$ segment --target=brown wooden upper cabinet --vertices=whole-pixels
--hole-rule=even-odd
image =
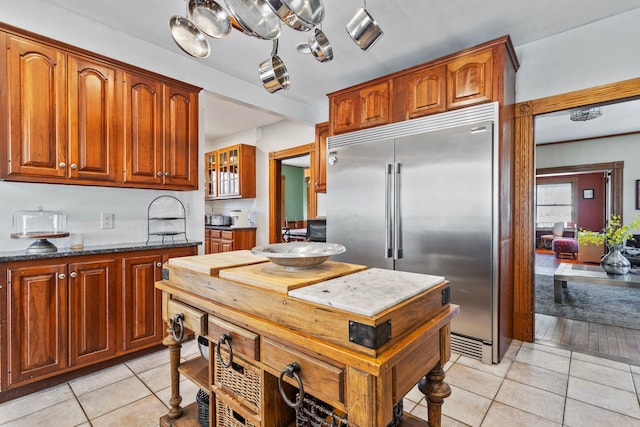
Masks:
[[[379,125],[389,123],[389,117],[391,93],[391,81],[386,81],[362,89],[350,91],[331,98],[330,105],[330,116],[331,130],[332,134],[336,134]]]
[[[8,178],[24,176],[60,179],[67,177],[68,148],[66,128],[66,107],[67,103],[66,82],[66,55],[56,49],[15,36],[8,36],[7,40],[8,52],[7,64],[8,74],[8,83],[5,88],[8,97],[7,102],[10,106],[8,119],[10,132],[9,157],[6,166]]]
[[[256,198],[256,176],[255,172],[256,162],[256,151],[255,146],[243,144],[239,144],[205,153],[206,185],[205,198],[209,200],[239,198]]]
[[[205,153],[205,200],[213,200],[217,198],[218,190],[217,192],[218,168],[218,151],[213,151]]]
[[[493,50],[489,48],[476,53],[466,55],[447,63],[447,108],[455,108],[464,107],[493,100],[492,84],[493,74]]]
[[[315,192],[326,193],[326,154],[327,138],[329,134],[329,122],[325,122],[316,124],[315,129]]]
[[[145,75],[126,72],[124,86],[124,126],[125,140],[124,161],[125,165],[124,180],[128,183],[179,189],[197,189],[197,93],[178,87],[163,83]]]
[[[513,83],[514,79],[513,75],[519,66],[510,38],[505,36],[474,47],[367,82],[329,94],[329,110],[330,135],[338,134],[419,117],[492,101],[504,102],[504,87]]]
[[[188,190],[197,188],[198,94],[200,89],[29,33],[12,30],[0,33],[0,59],[8,65],[0,70],[0,93],[5,94],[0,111],[0,132],[10,135],[7,148],[0,153],[0,178],[20,181]]]
[[[445,65],[440,65],[416,71],[407,76],[407,118],[414,118],[429,114],[437,113],[445,111],[446,107],[445,102],[446,90]]]
[[[15,36],[9,36],[9,92],[11,140],[11,157],[8,166],[8,174],[11,178],[16,176],[114,182],[116,177],[116,69],[103,63],[80,56],[67,55],[54,48]]]
[[[148,184],[161,184],[163,177],[162,168],[163,130],[162,125],[163,113],[162,84],[150,77],[126,72],[124,79],[124,116],[123,123],[125,147],[124,152],[124,180],[129,183]]]

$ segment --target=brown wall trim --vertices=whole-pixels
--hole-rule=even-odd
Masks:
[[[281,221],[282,215],[280,201],[282,196],[281,173],[282,175],[281,164],[282,160],[290,158],[302,156],[307,154],[311,156],[310,167],[310,173],[312,177],[315,176],[315,168],[314,164],[315,154],[315,143],[308,144],[287,149],[269,153],[269,243],[276,243],[281,242],[281,231],[282,225]],[[315,201],[313,206],[315,207]]]
[[[640,96],[640,78],[632,79],[525,102],[516,104],[515,135],[515,150],[514,229],[515,238],[513,247],[514,265],[514,338],[530,342],[534,340],[534,243],[535,207],[535,164],[534,119],[535,115],[604,102],[620,101]],[[618,176],[611,185],[617,185],[616,180],[622,181],[622,177]]]

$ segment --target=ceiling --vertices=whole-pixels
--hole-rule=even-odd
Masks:
[[[344,26],[362,4],[360,0],[324,0],[325,16],[322,27],[333,48],[334,60],[320,64],[311,55],[297,53],[295,45],[308,40],[310,33],[296,31],[283,24],[278,53],[286,65],[291,81],[291,88],[269,96],[286,97],[326,111],[327,93],[437,58],[509,33],[516,47],[640,7],[640,0],[618,0],[611,2],[596,0],[540,0],[534,1],[488,0],[476,3],[465,0],[415,0],[393,1],[369,0],[367,9],[384,31],[384,36],[367,52],[360,50],[347,34]],[[48,3],[161,47],[186,56],[172,40],[168,26],[169,18],[174,15],[185,15],[186,0],[111,0],[107,1],[67,0],[42,0]],[[219,40],[209,39],[212,53],[207,59],[191,59],[262,89],[258,71],[259,64],[270,56],[272,42],[255,38],[235,30],[227,38]],[[236,105],[233,101],[210,94],[204,100],[213,114],[207,128],[215,129],[209,137],[219,137],[282,120],[276,111],[257,111],[250,105]]]

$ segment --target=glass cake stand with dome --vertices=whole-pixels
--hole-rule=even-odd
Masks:
[[[57,238],[70,236],[67,230],[67,215],[58,211],[45,211],[42,206],[37,210],[24,210],[15,212],[13,216],[13,224],[11,238],[36,239],[26,250],[26,254],[36,254],[57,252],[57,247],[46,239]]]

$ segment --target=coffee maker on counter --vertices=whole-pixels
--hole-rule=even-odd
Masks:
[[[249,226],[248,219],[248,213],[244,211],[238,210],[230,210],[231,224],[231,228],[245,228]]]

